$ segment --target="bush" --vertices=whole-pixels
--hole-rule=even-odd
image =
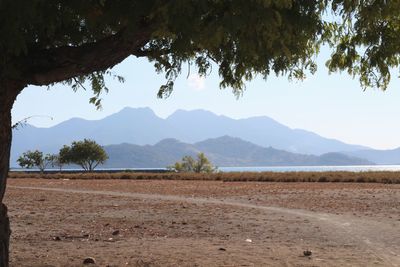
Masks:
[[[212,164],[204,154],[205,153],[199,153],[197,156],[197,160],[194,159],[190,156],[184,156],[180,162],[177,162],[172,166],[167,167],[177,172],[181,172],[208,173],[213,173],[217,171],[217,168],[212,165]]]

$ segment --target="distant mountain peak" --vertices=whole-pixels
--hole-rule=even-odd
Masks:
[[[240,143],[238,142],[245,143],[251,143],[238,137],[236,137],[228,135],[224,135],[222,136],[213,138],[209,138],[205,140],[198,142],[195,144],[208,143],[216,142],[233,143]]]
[[[164,139],[156,143],[155,146],[159,146],[169,144],[177,144],[182,143],[182,142],[174,138],[168,138]]]
[[[139,107],[135,108],[131,107],[125,107],[118,112],[112,115],[122,115],[120,114],[128,115],[147,114],[156,116],[156,115],[152,109],[148,107]]]
[[[205,119],[214,118],[221,118],[234,120],[230,118],[223,115],[218,115],[210,111],[208,111],[203,109],[199,109],[189,110],[178,109],[169,116],[168,115],[167,120],[181,119],[184,118],[192,119],[201,118]]]
[[[123,108],[118,112],[116,113],[124,112],[141,111],[151,112],[154,113],[154,111],[149,107],[131,107],[127,106]]]
[[[110,121],[116,121],[116,122],[121,124],[125,121],[126,122],[130,122],[140,120],[140,121],[147,120],[160,119],[154,112],[151,108],[147,107],[131,108],[133,107],[126,107],[121,110],[120,111],[109,116],[104,118],[103,120]]]

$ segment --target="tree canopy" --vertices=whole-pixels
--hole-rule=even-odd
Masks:
[[[336,0],[327,2],[332,2],[330,6],[335,14],[339,15],[339,22],[327,24],[324,32],[323,41],[329,44],[333,50],[331,58],[327,63],[329,70],[334,71],[346,70],[350,74],[358,77],[363,88],[373,87],[382,89],[386,89],[391,78],[391,68],[395,68],[399,66],[400,60],[400,15],[398,11],[400,8],[400,1],[367,1]]]
[[[207,75],[211,70],[213,61],[218,65],[222,88],[230,87],[237,96],[242,92],[245,80],[250,80],[258,74],[265,78],[272,73],[302,79],[307,72],[315,73],[316,69],[314,57],[322,43],[332,46],[332,56],[327,65],[330,71],[347,70],[351,75],[359,76],[362,87],[376,87],[385,89],[390,81],[390,67],[398,67],[400,47],[397,41],[400,36],[398,11],[400,7],[399,1],[321,0],[244,0],[230,1],[216,0],[194,1],[163,1],[159,0],[137,1],[126,0],[52,1],[34,0],[30,1],[14,0],[2,0],[0,7],[0,48],[2,52],[0,64],[0,78],[18,81],[22,84],[49,85],[58,82],[69,83],[75,91],[86,81],[90,82],[94,95],[90,102],[100,105],[100,93],[107,89],[104,79],[105,74],[124,80],[109,69],[130,55],[147,58],[154,63],[155,71],[165,73],[166,83],[160,87],[159,97],[171,94],[175,78],[184,70],[190,71],[190,65],[201,75]]]
[[[82,167],[86,171],[93,171],[99,164],[103,164],[108,158],[108,157],[104,149],[98,144],[94,140],[85,139],[82,141],[76,141],[72,142],[71,146],[65,146],[60,149],[59,156],[59,162],[63,164],[67,164],[71,163],[76,164]]]
[[[19,165],[23,168],[30,168],[37,167],[42,173],[48,166],[53,166],[57,158],[57,155],[49,154],[44,155],[41,151],[36,150],[34,151],[29,151],[25,152],[19,157],[17,161]]]
[[[155,71],[165,73],[166,83],[160,87],[159,97],[170,95],[176,77],[191,66],[201,75],[207,75],[211,70],[213,61],[218,65],[222,88],[229,87],[238,95],[242,92],[245,80],[250,80],[258,74],[265,78],[272,73],[302,79],[307,71],[314,73],[316,69],[314,57],[322,43],[332,45],[332,58],[326,63],[331,71],[346,70],[355,75],[359,75],[362,86],[374,86],[385,89],[390,78],[390,67],[398,67],[400,47],[397,41],[400,34],[398,10],[400,4],[396,1],[385,1],[321,0],[317,1],[269,0],[244,0],[230,1],[216,0],[194,1],[172,1],[150,0],[146,1],[114,0],[79,1],[3,0],[0,6],[0,48],[2,52],[0,64],[0,79],[16,80],[22,84],[49,85],[58,82],[66,82],[76,90],[86,81],[90,82],[94,95],[90,102],[100,105],[99,96],[102,90],[107,90],[104,80],[104,75],[111,75],[121,80],[123,79],[110,71],[112,67],[130,55],[147,58],[154,63]]]

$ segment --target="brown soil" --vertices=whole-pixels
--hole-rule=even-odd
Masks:
[[[98,266],[400,266],[400,185],[339,183],[274,183],[198,181],[126,180],[71,180],[9,179],[6,199],[12,223],[11,266],[81,266],[85,258],[94,257]],[[308,258],[302,254],[307,249],[313,254]]]

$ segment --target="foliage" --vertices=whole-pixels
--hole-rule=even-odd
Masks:
[[[400,1],[369,1],[333,0],[331,6],[333,12],[339,16],[335,21],[326,24],[324,40],[330,45],[333,50],[331,57],[327,64],[330,71],[335,71],[346,70],[350,75],[359,76],[360,82],[363,88],[372,87],[386,89],[391,78],[391,68],[399,67],[400,59],[400,47],[399,43],[400,33],[400,18],[399,13],[400,5]]]
[[[29,151],[25,152],[19,157],[17,161],[19,165],[23,168],[31,168],[36,167],[42,172],[49,166],[54,164],[56,159],[57,159],[57,155],[53,155],[49,154],[44,155],[41,151],[36,150],[34,151]]]
[[[52,154],[51,156],[50,154],[51,162],[51,167],[55,168],[56,166],[61,172],[63,165],[64,167],[64,162],[62,162],[59,154]]]
[[[85,139],[82,141],[74,141],[71,146],[65,146],[60,149],[59,156],[59,162],[62,164],[67,164],[71,163],[76,164],[82,167],[86,171],[93,171],[99,164],[103,164],[108,158],[108,157],[104,149],[98,144],[94,140]]]
[[[71,162],[72,162],[71,154],[70,152],[71,148],[68,146],[64,145],[60,150],[58,155],[60,164],[67,164]]]
[[[160,87],[158,97],[166,97],[172,92],[174,81],[186,67],[188,72],[195,71],[202,76],[209,75],[214,63],[218,66],[218,72],[221,78],[220,88],[230,87],[238,97],[245,88],[244,82],[260,75],[266,79],[271,74],[286,75],[290,78],[303,79],[308,72],[316,72],[315,56],[319,51],[321,44],[329,44],[333,53],[327,64],[330,71],[346,70],[351,74],[359,77],[362,87],[386,88],[391,78],[391,68],[400,66],[400,48],[398,41],[400,34],[399,1],[319,0],[247,0],[227,1],[223,0],[179,1],[149,0],[145,1],[123,0],[80,1],[2,0],[0,4],[0,52],[0,79],[9,79],[21,81],[25,84],[50,85],[59,82],[70,84],[73,89],[91,87],[94,95],[89,101],[100,107],[101,92],[106,91],[105,76],[111,76],[123,82],[123,78],[112,72],[111,68],[130,55],[147,58],[153,63],[156,71],[165,75],[166,83]]]
[[[188,72],[193,70],[204,76],[210,73],[214,62],[218,65],[218,72],[221,78],[220,88],[230,87],[236,95],[240,95],[244,88],[244,81],[252,79],[258,74],[265,78],[272,73],[303,79],[306,71],[314,72],[316,68],[313,59],[323,29],[322,14],[324,7],[323,1],[265,0],[242,0],[234,1],[216,0],[194,1],[173,1],[155,0],[139,1],[127,0],[77,1],[3,0],[0,5],[0,49],[2,56],[0,63],[0,73],[5,77],[13,77],[28,84],[49,85],[59,82],[70,84],[74,90],[87,85],[93,89],[94,95],[89,101],[100,106],[100,93],[107,90],[104,77],[109,75],[121,81],[123,78],[110,71],[112,67],[130,55],[148,58],[154,65],[156,71],[165,74],[166,83],[160,87],[158,97],[166,97],[172,92],[174,81],[187,65]]]
[[[184,172],[205,173],[211,173],[216,172],[217,168],[212,165],[212,164],[204,154],[205,153],[199,153],[197,156],[197,160],[194,159],[190,156],[184,156],[180,162],[176,162],[174,165],[169,167],[169,168],[174,170],[178,172]]]

